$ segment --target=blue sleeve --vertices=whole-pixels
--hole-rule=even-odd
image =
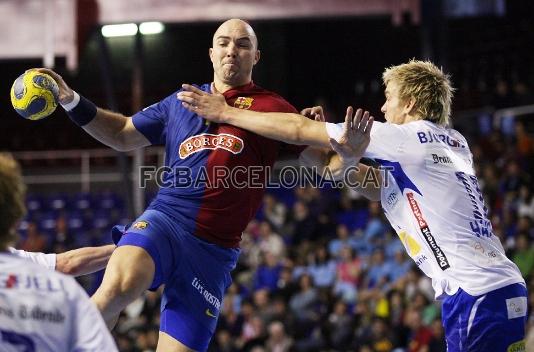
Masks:
[[[166,135],[167,123],[169,116],[170,107],[174,100],[176,95],[172,93],[172,95],[159,102],[152,105],[135,114],[132,118],[132,121],[136,129],[140,132],[153,144],[164,144]]]

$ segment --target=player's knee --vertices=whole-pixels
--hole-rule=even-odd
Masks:
[[[148,288],[152,282],[155,270],[154,262],[148,253],[142,248],[130,246],[118,247],[110,260],[101,288],[106,296],[115,297],[120,297],[124,299],[134,299]]]

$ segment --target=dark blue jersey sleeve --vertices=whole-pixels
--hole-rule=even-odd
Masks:
[[[174,92],[173,94],[164,99],[159,102],[152,105],[135,114],[132,118],[132,121],[136,129],[140,132],[154,145],[165,143],[166,129],[169,116],[170,107],[176,99],[176,95]]]

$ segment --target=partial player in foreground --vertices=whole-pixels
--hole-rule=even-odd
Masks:
[[[187,108],[212,121],[232,124],[270,138],[292,143],[324,147],[330,146],[338,153],[332,156],[320,150],[316,152],[318,162],[323,162],[332,169],[332,173],[349,181],[360,178],[364,169],[354,170],[361,157],[371,158],[391,171],[381,174],[381,187],[369,187],[362,193],[372,200],[379,200],[389,221],[399,236],[410,256],[424,273],[431,278],[436,298],[442,301],[442,315],[449,352],[461,351],[500,352],[525,350],[524,338],[527,315],[527,293],[525,283],[516,265],[506,257],[502,245],[493,230],[474,169],[472,155],[466,140],[459,132],[448,127],[453,91],[448,77],[431,62],[413,61],[386,69],[383,74],[386,101],[382,107],[387,123],[373,122],[372,117],[358,109],[354,117],[352,108],[348,109],[344,125],[312,121],[297,115],[258,113],[228,107],[218,93],[210,94],[187,85],[179,97]]]
[[[53,271],[12,254],[8,250],[8,246],[16,240],[15,226],[25,213],[24,200],[25,189],[18,165],[10,156],[0,154],[0,212],[2,216],[0,220],[0,350],[8,352],[15,351],[44,351],[48,352],[67,351],[117,351],[115,344],[98,311],[84,291],[73,278]]]

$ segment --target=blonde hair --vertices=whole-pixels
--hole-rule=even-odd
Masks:
[[[445,126],[449,124],[451,109],[452,98],[454,90],[451,84],[450,77],[430,61],[421,61],[412,59],[407,63],[387,68],[383,73],[382,78],[385,85],[392,81],[398,85],[399,93],[399,98],[404,102],[412,98],[415,100],[414,109],[415,114],[423,119],[431,121],[439,125]]]
[[[0,153],[0,242],[0,250],[5,250],[7,245],[16,240],[16,234],[14,226],[25,214],[26,210],[24,202],[26,188],[23,182],[19,165],[10,154]]]

